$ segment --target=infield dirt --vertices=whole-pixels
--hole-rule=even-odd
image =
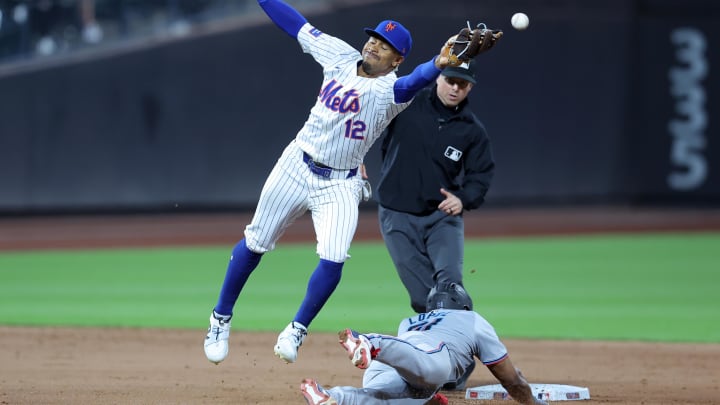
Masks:
[[[230,357],[219,365],[210,364],[205,358],[201,347],[205,330],[189,330],[0,327],[0,404],[304,404],[298,389],[301,378],[312,377],[327,386],[360,384],[361,372],[349,363],[334,334],[311,333],[300,350],[298,363],[286,364],[274,356],[272,348],[277,334],[243,332],[240,325],[234,326],[230,342]],[[582,403],[645,405],[650,404],[720,404],[720,344],[706,344],[582,341],[506,340],[512,358],[531,382],[575,385],[589,388],[591,399]],[[0,218],[0,250],[234,243],[249,219],[247,214],[227,215],[196,214],[192,215],[46,217]],[[473,237],[599,232],[672,231],[720,230],[720,211],[641,211],[622,209],[584,209],[580,210],[525,210],[483,211],[466,217],[466,234]],[[379,238],[374,211],[362,215],[356,240]],[[284,242],[313,239],[312,229],[306,217],[293,226],[283,238]],[[469,387],[497,383],[486,369],[479,366],[469,380]],[[464,399],[464,392],[448,392],[451,404],[500,404],[506,401],[473,401]]]

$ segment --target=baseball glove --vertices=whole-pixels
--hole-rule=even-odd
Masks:
[[[450,38],[441,52],[441,57],[446,57],[450,66],[457,66],[470,60],[479,54],[488,50],[493,47],[498,40],[502,37],[503,33],[501,30],[494,30],[488,29],[484,23],[479,23],[475,29],[470,29],[470,24],[468,21],[468,27],[464,27],[458,34]]]

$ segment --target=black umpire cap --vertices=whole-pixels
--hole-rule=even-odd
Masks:
[[[464,80],[473,84],[476,84],[476,81],[474,71],[474,64],[472,60],[469,62],[465,62],[460,65],[455,67],[449,66],[444,69],[441,74],[447,77],[456,78]]]

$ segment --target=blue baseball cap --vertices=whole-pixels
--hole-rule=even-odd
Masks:
[[[364,30],[368,35],[380,38],[389,44],[404,57],[410,52],[412,45],[412,40],[410,32],[400,23],[392,20],[385,20],[380,22],[375,29],[365,28]]]

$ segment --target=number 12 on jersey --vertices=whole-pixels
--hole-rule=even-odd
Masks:
[[[366,124],[362,121],[358,120],[354,122],[352,119],[348,119],[345,123],[345,137],[347,138],[359,140],[363,140],[366,138],[363,134],[366,129]]]

